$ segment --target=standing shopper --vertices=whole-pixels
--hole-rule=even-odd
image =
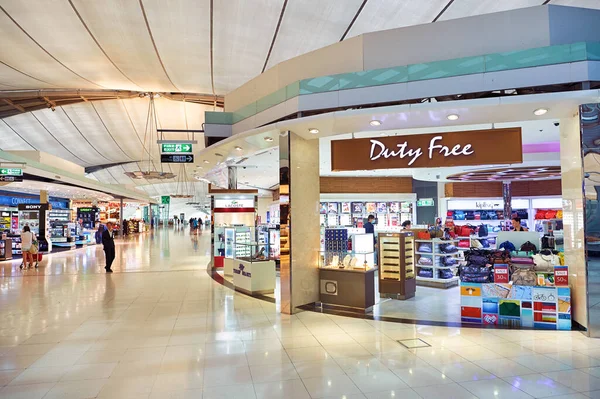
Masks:
[[[113,262],[115,257],[115,248],[113,230],[113,223],[108,221],[107,225],[107,229],[103,231],[102,236],[102,241],[104,248],[106,263],[105,269],[108,274],[113,272],[111,268]]]
[[[31,268],[34,262],[33,257],[33,252],[38,253],[32,247],[34,246],[35,236],[30,230],[30,228],[27,224],[23,229],[23,231],[21,234],[21,243],[23,260],[23,264],[25,268]]]

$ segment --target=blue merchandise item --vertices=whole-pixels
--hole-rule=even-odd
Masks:
[[[421,243],[418,248],[418,252],[429,253],[433,252],[432,251],[432,249],[431,244],[427,243]]]
[[[502,249],[512,252],[516,250],[516,247],[509,241],[505,241],[498,246],[498,249]]]
[[[456,210],[458,211],[454,211],[454,215],[453,216],[454,220],[465,220],[465,215],[464,211],[462,211]]]
[[[479,240],[481,243],[483,248],[490,248],[490,244],[488,240],[486,239],[479,239]]]
[[[421,277],[429,278],[433,278],[433,269],[427,268],[420,268],[418,272],[418,276]]]

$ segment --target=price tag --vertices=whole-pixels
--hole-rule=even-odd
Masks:
[[[509,280],[508,265],[504,264],[496,264],[498,265],[494,265],[494,283],[509,283]]]
[[[568,266],[555,266],[554,269],[554,274],[555,286],[569,286],[568,282],[569,278],[568,273]]]

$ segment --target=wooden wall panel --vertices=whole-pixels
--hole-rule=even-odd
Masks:
[[[468,198],[487,198],[502,197],[502,182],[459,182],[455,183],[445,183],[445,197]],[[512,182],[512,197],[543,196],[562,195],[561,180],[544,180],[542,181],[516,181]]]
[[[413,193],[412,181],[412,177],[328,177],[322,176],[320,179],[320,192],[323,193],[402,193]]]

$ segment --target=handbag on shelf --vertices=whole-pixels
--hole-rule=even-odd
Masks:
[[[463,239],[458,242],[458,247],[461,248],[470,248],[470,240],[468,239]]]
[[[545,218],[548,219],[555,219],[557,214],[557,211],[555,210],[548,210],[545,214]]]
[[[529,241],[528,241],[524,243],[523,243],[520,248],[520,251],[527,252],[537,252],[537,248],[534,244]]]
[[[468,220],[475,220],[475,212],[473,211],[466,211],[465,215],[465,219]]]
[[[454,214],[454,211],[449,210],[448,212],[447,210],[447,218],[453,218]]]
[[[481,212],[475,212],[474,215],[474,220],[481,220]]]
[[[544,210],[537,210],[535,215],[535,219],[536,219],[540,220],[545,219],[546,211]]]
[[[429,268],[420,268],[418,272],[418,276],[421,277],[429,278],[433,278],[433,269]]]
[[[490,218],[489,213],[486,211],[482,211],[480,217],[481,220],[489,220]]]
[[[487,211],[488,219],[493,220],[498,220],[498,213],[497,215],[496,211]]]
[[[534,269],[537,272],[554,272],[554,266],[560,265],[560,259],[558,255],[550,254],[551,255],[537,254],[533,255]]]
[[[417,234],[417,239],[422,240],[427,240],[431,239],[431,236],[429,232],[422,231],[418,231]]]
[[[454,273],[452,269],[440,269],[439,272],[439,278],[444,279],[449,279],[454,277]]]
[[[532,286],[536,286],[537,277],[536,273],[532,270],[527,268],[518,268],[512,272],[512,277],[513,285]]]
[[[554,249],[556,246],[555,237],[553,236],[544,235],[541,240],[541,248],[544,249]]]
[[[480,242],[483,248],[490,248],[490,242],[486,239],[485,240],[484,238],[476,240]]]
[[[524,219],[528,219],[528,212],[525,210],[517,210],[516,214],[518,218]]]
[[[563,212],[562,210],[558,210],[556,216],[557,219],[562,219],[563,217]]]
[[[493,264],[505,264],[510,262],[511,260],[511,256],[509,251],[505,250],[495,250],[491,252],[490,253],[490,258]]]
[[[513,243],[512,243],[509,241],[505,241],[498,246],[498,249],[503,249],[508,251],[511,252],[516,250],[516,248]]]
[[[474,227],[469,224],[461,226],[460,227],[460,231],[458,234],[459,236],[464,237],[470,237],[473,233]]]
[[[456,253],[458,251],[457,247],[452,244],[439,244],[439,246],[440,252],[448,254],[452,253]]]
[[[428,266],[432,266],[433,264],[433,259],[429,257],[425,256],[421,256],[417,262],[419,265]]]
[[[470,240],[471,247],[476,249],[483,248],[483,246],[481,242],[477,239],[474,238]]]
[[[530,257],[513,256],[511,259],[511,263],[514,265],[521,267],[520,265],[529,267],[534,265],[533,259]]]
[[[483,266],[487,265],[489,260],[488,257],[484,256],[476,255],[472,255],[467,258],[467,261],[469,265]]]
[[[482,224],[479,226],[478,235],[480,237],[487,237],[488,235],[488,227],[486,224]]]
[[[465,215],[464,211],[454,211],[453,219],[456,220],[465,220]]]
[[[432,248],[431,244],[427,243],[421,243],[418,248],[418,252],[426,253],[430,253],[432,252]]]
[[[457,263],[458,262],[456,258],[452,256],[447,256],[442,258],[442,264],[446,267],[448,267],[455,266]]]

